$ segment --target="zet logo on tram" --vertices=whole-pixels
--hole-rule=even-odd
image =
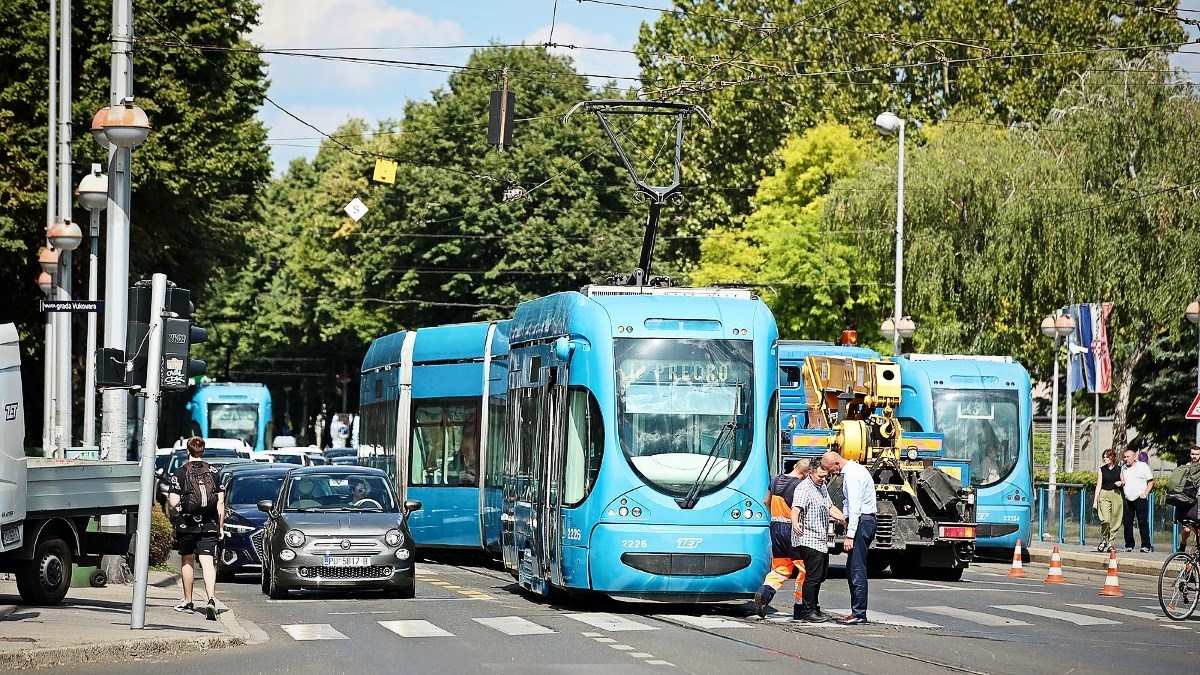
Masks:
[[[697,549],[703,541],[703,538],[697,537],[682,537],[677,539],[677,544],[676,542],[677,549]]]

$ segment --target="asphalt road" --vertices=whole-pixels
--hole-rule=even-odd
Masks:
[[[750,604],[670,605],[619,602],[596,598],[546,601],[520,591],[500,568],[477,559],[445,559],[419,564],[417,599],[395,600],[363,595],[304,594],[273,602],[260,593],[256,576],[219,587],[218,594],[243,622],[254,622],[269,640],[261,644],[160,661],[120,664],[122,673],[220,673],[523,672],[681,672],[714,673],[802,669],[806,672],[940,672],[1027,673],[1193,671],[1199,620],[1180,623],[1165,620],[1157,605],[1155,579],[1126,575],[1121,579],[1122,599],[1098,596],[1105,579],[1099,574],[1066,569],[1067,585],[1044,585],[1044,568],[1032,566],[1026,581],[1006,578],[1007,564],[974,565],[958,584],[882,577],[872,580],[868,626],[792,624],[790,583],[774,602],[780,613],[761,620],[751,614]],[[849,606],[843,569],[834,567],[822,593],[822,603],[829,612]],[[112,673],[110,666],[72,668],[70,673]]]

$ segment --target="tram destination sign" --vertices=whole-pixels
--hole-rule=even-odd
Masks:
[[[43,300],[39,302],[41,312],[56,312],[89,313],[94,312],[103,313],[103,301],[65,300],[67,301],[50,301]]]

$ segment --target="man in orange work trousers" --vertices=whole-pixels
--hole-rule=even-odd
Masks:
[[[772,479],[766,500],[771,514],[770,529],[772,552],[772,568],[754,597],[755,611],[760,618],[765,617],[767,607],[777,592],[793,574],[797,575],[794,597],[794,620],[805,619],[802,589],[806,576],[804,561],[794,554],[792,543],[792,504],[795,491],[802,481],[808,476],[811,464],[807,459],[801,459],[794,464],[790,472],[779,474]]]

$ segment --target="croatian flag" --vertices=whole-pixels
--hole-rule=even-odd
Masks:
[[[1070,306],[1067,310],[1076,322],[1076,331],[1071,334],[1068,344],[1072,371],[1069,387],[1072,392],[1085,388],[1091,393],[1108,393],[1111,389],[1111,363],[1109,345],[1107,334],[1107,323],[1113,307],[1113,303],[1090,303]]]

